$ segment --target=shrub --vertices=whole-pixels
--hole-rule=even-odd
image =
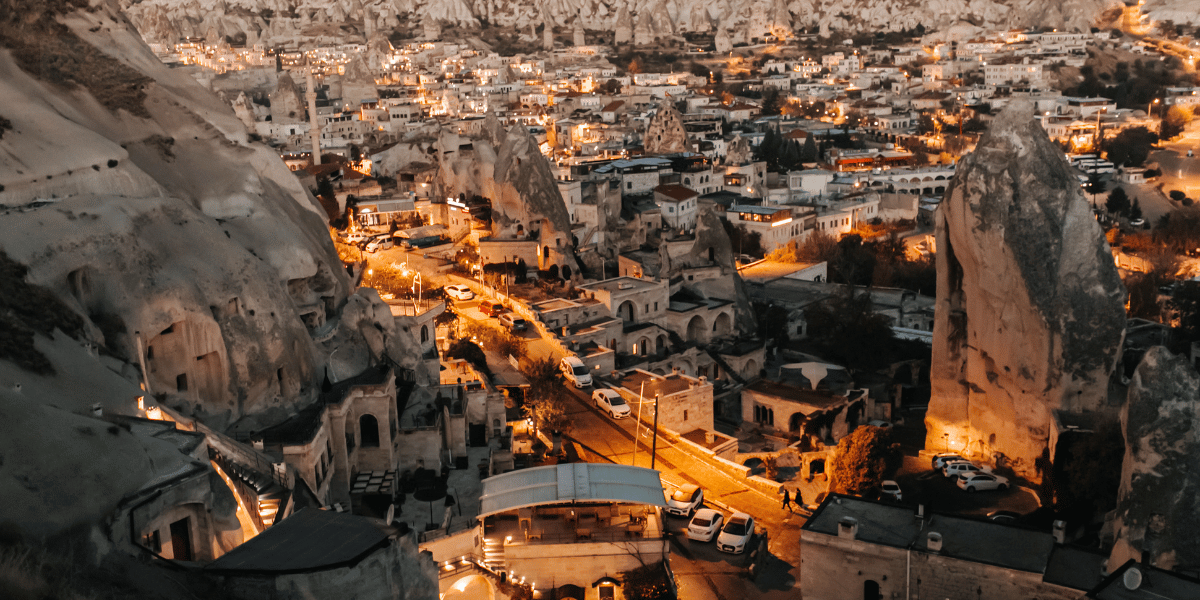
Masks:
[[[1173,200],[1178,201],[1182,201],[1186,198],[1186,194],[1179,190],[1171,190],[1168,195]]]

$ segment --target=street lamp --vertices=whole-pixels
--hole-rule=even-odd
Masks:
[[[1151,103],[1148,104],[1147,116],[1153,116],[1152,106],[1159,104],[1159,99],[1155,98]]]

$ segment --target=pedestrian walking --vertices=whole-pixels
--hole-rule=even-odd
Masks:
[[[792,512],[791,505],[791,498],[789,490],[784,487],[782,503],[782,508],[788,509],[790,513]]]

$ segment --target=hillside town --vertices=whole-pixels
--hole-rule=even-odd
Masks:
[[[1200,160],[1200,44],[1185,26],[1151,22],[1136,5],[1117,10],[1109,28],[850,32],[776,26],[664,37],[624,9],[612,33],[551,23],[488,36],[432,17],[402,32],[384,26],[395,18],[357,2],[352,10],[287,16],[316,31],[281,45],[282,25],[250,39],[170,21],[161,7],[46,13],[18,32],[5,23],[2,98],[21,99],[0,117],[0,145],[23,162],[0,173],[2,312],[0,475],[0,597],[505,599],[908,598],[1200,598],[1200,546],[1195,542],[1200,450]],[[28,60],[30,46],[58,36],[94,50],[66,61],[115,76],[111,87]]]

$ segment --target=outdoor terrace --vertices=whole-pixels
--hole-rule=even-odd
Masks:
[[[528,507],[489,516],[484,519],[484,534],[487,539],[505,539],[505,545],[560,544],[629,541],[641,539],[661,539],[665,534],[661,516],[655,506],[630,504],[574,504],[566,506],[548,506]]]

